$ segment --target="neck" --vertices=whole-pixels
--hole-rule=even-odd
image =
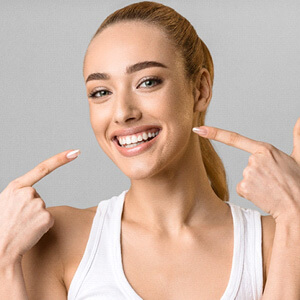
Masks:
[[[209,222],[218,209],[220,209],[224,203],[213,191],[209,182],[202,159],[198,139],[193,139],[198,142],[192,147],[187,147],[187,152],[164,171],[149,178],[131,181],[131,186],[126,195],[124,205],[123,216],[123,220],[133,223],[137,223],[152,231],[165,232],[171,235],[177,235],[184,229],[188,227],[199,226],[203,226]],[[194,147],[198,147],[197,151]]]

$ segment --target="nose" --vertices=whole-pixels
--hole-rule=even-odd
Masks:
[[[114,108],[114,114],[113,119],[115,123],[120,125],[123,124],[138,120],[141,118],[142,114],[136,99],[127,90],[127,93],[123,93],[118,95],[115,99]]]

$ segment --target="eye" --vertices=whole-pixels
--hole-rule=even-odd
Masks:
[[[156,77],[149,77],[142,81],[138,86],[139,87],[145,84],[145,86],[143,87],[149,88],[153,87],[162,83],[162,81],[160,78]],[[107,90],[103,89],[99,89],[91,92],[88,96],[90,98],[102,98],[112,93]]]
[[[160,78],[156,77],[151,77],[147,78],[141,82],[142,83],[138,85],[138,87],[142,85],[143,84],[145,84],[145,87],[152,87],[158,85],[162,83],[162,80]],[[152,83],[154,82],[155,84]]]
[[[102,89],[98,89],[100,90],[97,90],[93,92],[88,95],[89,98],[100,98],[105,96],[108,95],[104,93],[108,92],[110,93],[109,91]]]

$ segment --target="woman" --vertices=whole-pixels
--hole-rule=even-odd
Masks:
[[[0,196],[1,220],[1,236],[0,298],[28,299],[259,299],[263,293],[263,299],[296,299],[300,296],[296,278],[300,278],[300,265],[295,254],[300,248],[299,221],[300,137],[300,118],[294,128],[294,151],[290,157],[269,144],[251,140],[234,133],[204,125],[206,111],[212,97],[213,65],[209,51],[188,21],[169,7],[153,2],[143,2],[130,5],[110,15],[101,25],[88,47],[84,62],[84,75],[89,103],[91,124],[98,142],[103,150],[131,181],[130,189],[102,202],[97,206],[82,210],[65,206],[45,208],[45,204],[32,185],[57,168],[73,160],[81,152],[71,151],[72,158],[66,158],[67,150],[43,162],[26,174],[11,182]],[[237,192],[271,215],[262,217],[257,211],[244,209],[229,203],[224,167],[209,141],[211,138],[252,153]]]

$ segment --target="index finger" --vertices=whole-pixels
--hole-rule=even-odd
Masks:
[[[66,155],[71,152],[68,150],[55,155],[47,159],[40,163],[30,171],[14,180],[14,182],[17,182],[18,186],[23,187],[31,186],[33,185],[59,167],[73,160],[76,157],[70,158],[69,159]],[[80,150],[74,150],[76,151],[71,151],[72,153],[76,152],[76,153],[80,154]]]
[[[252,154],[259,152],[262,148],[262,142],[251,139],[239,134],[235,132],[230,131],[214,127],[206,126],[201,126],[201,128],[206,129],[207,129],[207,134],[203,137],[218,141],[228,145],[243,150]],[[197,132],[196,129],[195,132]]]

